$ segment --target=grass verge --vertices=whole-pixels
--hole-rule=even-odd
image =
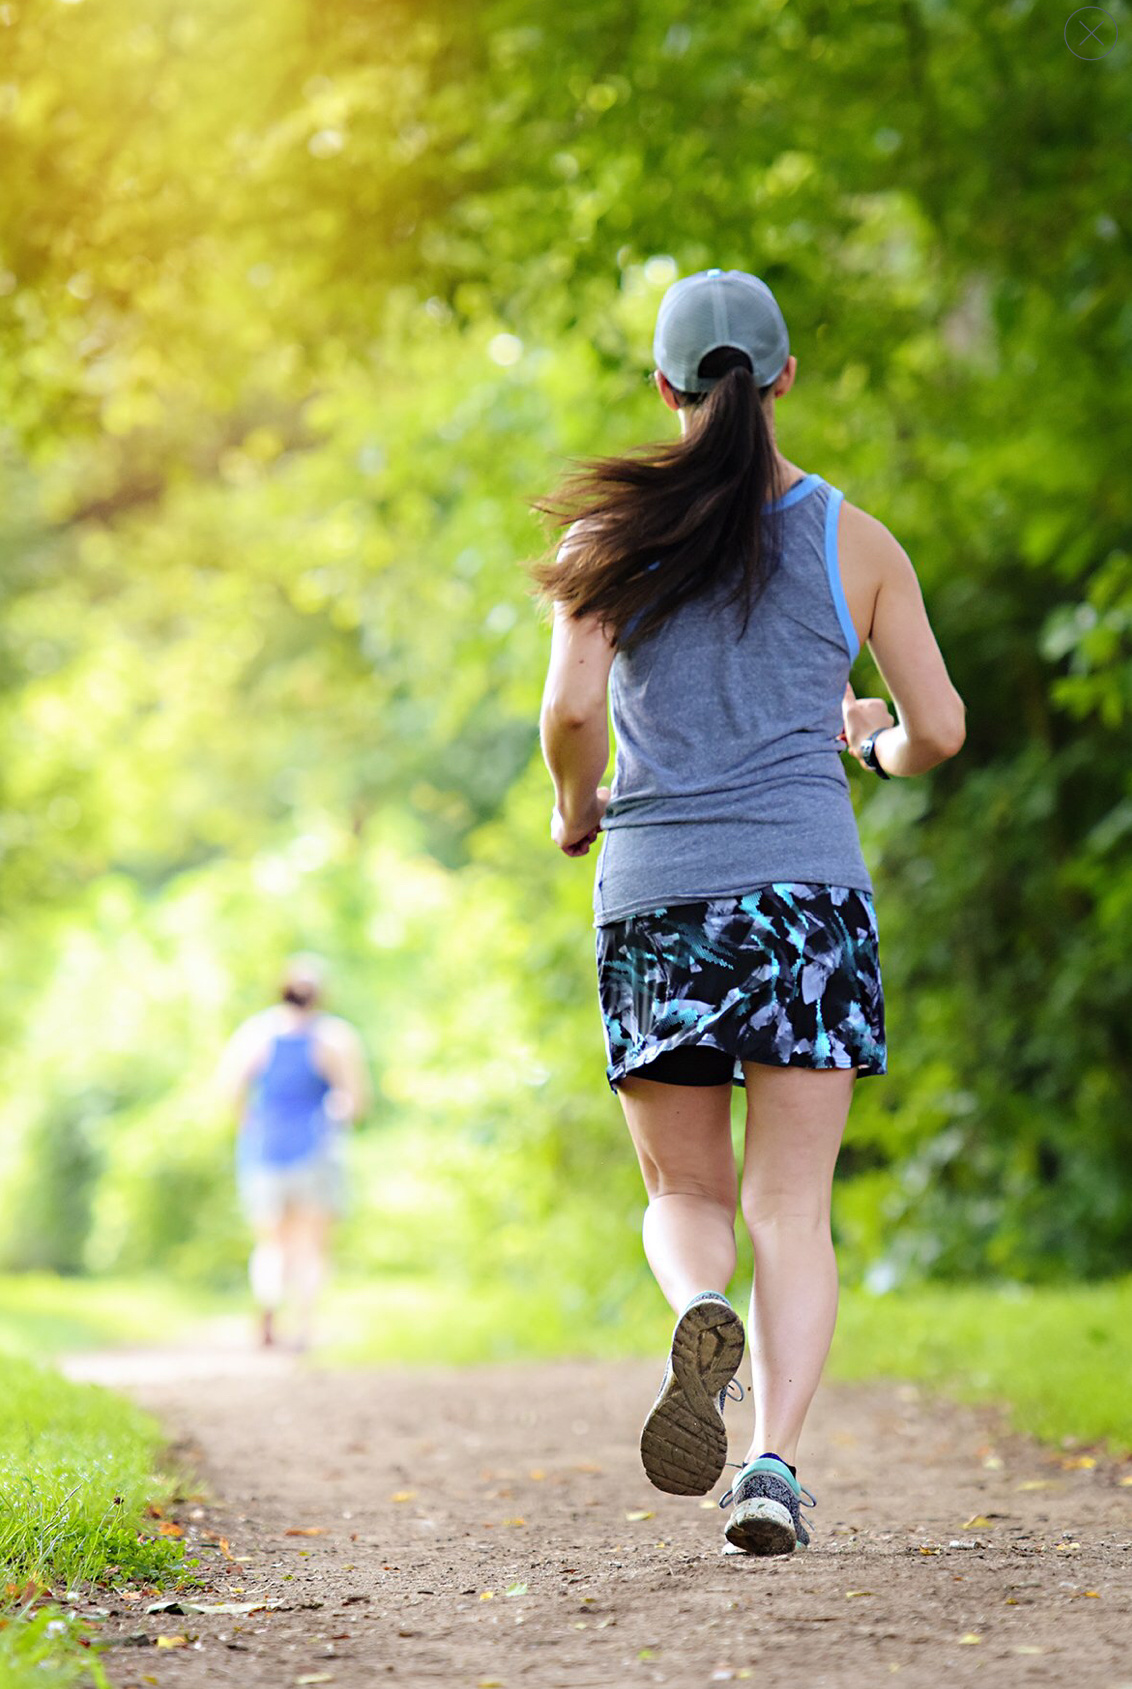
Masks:
[[[901,1379],[915,1382],[956,1399],[1005,1404],[1015,1428],[1050,1442],[1105,1445],[1115,1457],[1132,1453],[1132,1398],[1127,1385],[1132,1372],[1132,1279],[1061,1287],[973,1286],[924,1288],[875,1296],[858,1290],[845,1297],[828,1375],[843,1380]]]
[[[66,1351],[118,1345],[150,1346],[180,1335],[212,1316],[229,1310],[233,1300],[204,1291],[181,1289],[160,1278],[82,1278],[45,1273],[0,1274],[0,1350],[39,1356]]]
[[[182,1545],[145,1514],[153,1499],[166,1496],[171,1482],[156,1471],[161,1437],[157,1424],[126,1401],[93,1386],[76,1385],[26,1359],[9,1353],[0,1355],[3,1383],[0,1393],[0,1689],[16,1684],[66,1685],[105,1682],[87,1627],[75,1612],[60,1604],[97,1585],[137,1582],[156,1587],[182,1575]]]

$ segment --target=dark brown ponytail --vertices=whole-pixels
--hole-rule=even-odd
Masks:
[[[777,513],[762,508],[777,492],[774,480],[775,453],[762,402],[770,387],[757,390],[746,353],[726,346],[709,353],[699,366],[702,377],[719,377],[706,395],[677,395],[692,414],[681,441],[583,465],[554,496],[535,505],[560,527],[579,523],[556,558],[537,565],[532,572],[544,599],[559,603],[574,616],[597,616],[616,644],[636,641],[655,631],[675,609],[720,583],[732,583],[729,601],[742,611],[742,628],[777,564],[780,540]]]

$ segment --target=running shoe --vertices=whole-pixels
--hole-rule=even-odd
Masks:
[[[705,1292],[692,1299],[677,1321],[661,1390],[642,1430],[640,1449],[646,1475],[656,1488],[675,1495],[704,1495],[715,1485],[726,1463],[727,1439],[721,1407],[744,1354],[745,1338],[742,1321],[722,1293]]]
[[[731,1489],[721,1498],[720,1506],[733,1508],[724,1533],[731,1550],[762,1556],[786,1555],[809,1546],[809,1534],[801,1518],[801,1506],[815,1507],[816,1499],[802,1487],[785,1462],[773,1455],[765,1455],[744,1466]]]

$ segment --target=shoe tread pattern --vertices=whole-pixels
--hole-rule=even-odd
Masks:
[[[675,1495],[704,1495],[718,1482],[727,1458],[727,1436],[718,1399],[738,1370],[746,1343],[741,1319],[724,1301],[695,1302],[680,1319],[674,1332],[669,1365],[661,1392],[642,1430],[640,1450],[646,1474],[656,1488]]]

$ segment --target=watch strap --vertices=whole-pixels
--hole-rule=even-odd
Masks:
[[[862,743],[860,749],[860,755],[862,763],[880,778],[886,780],[891,778],[888,772],[880,765],[875,748],[875,741],[881,729],[869,735]]]

